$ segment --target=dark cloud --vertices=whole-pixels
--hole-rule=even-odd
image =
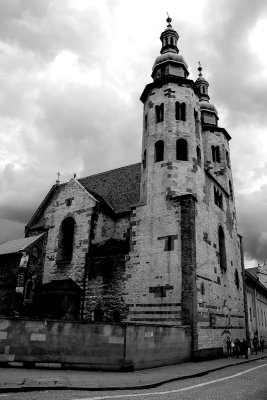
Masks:
[[[267,209],[267,204],[266,200],[267,196],[267,183],[261,187],[260,190],[244,195],[236,195],[236,202],[238,213],[238,218],[240,231],[244,238],[244,246],[246,257],[249,259],[255,259],[259,262],[265,262],[267,259],[267,225],[266,221]]]
[[[100,1],[100,5],[92,2],[84,9],[75,8],[75,1],[41,0],[0,0],[0,166],[0,238],[12,238],[28,220],[56,179],[56,172],[61,171],[61,181],[69,180],[75,171],[80,177],[140,161],[142,126],[142,105],[139,98],[146,84],[151,82],[150,73],[155,58],[159,53],[161,44],[159,38],[161,31],[166,25],[163,17],[161,25],[156,26],[150,15],[142,16],[134,28],[128,27],[131,17],[127,7],[123,8],[123,1]],[[180,33],[179,48],[189,65],[191,79],[197,78],[197,60],[202,62],[204,76],[209,80],[211,100],[218,108],[221,126],[225,127],[233,138],[231,142],[231,155],[239,224],[244,237],[246,257],[261,260],[266,260],[266,240],[267,224],[261,216],[266,214],[264,200],[266,185],[259,190],[250,189],[266,180],[266,153],[263,135],[267,121],[266,116],[267,99],[266,94],[267,79],[261,79],[263,66],[257,54],[250,48],[249,37],[259,19],[266,16],[267,3],[261,0],[218,0],[214,2],[207,2],[202,17],[203,24],[194,26],[192,21],[179,20],[181,13],[172,12],[173,26]],[[69,65],[62,63],[66,55],[75,59],[68,73]],[[113,29],[119,20],[122,26],[121,31]],[[55,76],[54,68],[57,61],[59,70]]]

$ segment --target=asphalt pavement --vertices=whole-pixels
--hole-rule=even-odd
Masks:
[[[136,389],[147,389],[157,387],[165,383],[195,377],[206,375],[210,372],[226,368],[230,366],[250,362],[259,359],[267,358],[267,352],[260,352],[256,355],[250,355],[248,359],[231,357],[199,362],[191,362],[180,364],[131,372],[112,372],[56,369],[54,365],[47,365],[46,368],[38,368],[30,369],[12,366],[3,368],[0,368],[0,393],[45,390],[64,390],[68,389],[75,390],[85,390],[98,391]]]

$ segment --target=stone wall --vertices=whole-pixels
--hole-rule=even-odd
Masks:
[[[60,363],[64,368],[71,367],[104,370],[130,370],[154,367],[189,361],[191,353],[191,333],[189,327],[168,327],[116,324],[88,323],[53,321],[37,321],[0,319],[0,362],[4,363],[11,362],[22,362],[29,366],[38,363]]]

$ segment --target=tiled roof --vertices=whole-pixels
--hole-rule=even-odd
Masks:
[[[0,255],[16,253],[24,250],[27,248],[36,241],[43,235],[41,234],[42,235],[28,237],[15,240],[8,241],[4,243],[0,244]]]
[[[130,211],[132,206],[136,205],[139,201],[140,189],[141,165],[142,164],[138,163],[101,173],[83,178],[78,180],[88,192],[95,193],[103,198],[113,209],[117,213]]]

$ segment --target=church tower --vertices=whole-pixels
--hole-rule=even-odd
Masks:
[[[218,126],[218,113],[215,107],[210,101],[208,90],[209,85],[202,75],[202,68],[199,64],[199,76],[195,82],[189,79],[188,65],[178,49],[178,34],[171,25],[172,20],[168,16],[167,27],[159,37],[162,43],[160,54],[156,59],[152,69],[152,82],[147,84],[141,96],[143,106],[143,130],[141,168],[140,203],[132,210],[131,229],[131,249],[127,263],[126,298],[129,308],[128,321],[144,323],[181,326],[185,329],[189,326],[191,330],[193,355],[197,357],[203,351],[212,353],[221,351],[225,335],[231,334],[235,337],[245,337],[244,302],[240,238],[237,232],[229,144],[230,136],[225,129]]]

